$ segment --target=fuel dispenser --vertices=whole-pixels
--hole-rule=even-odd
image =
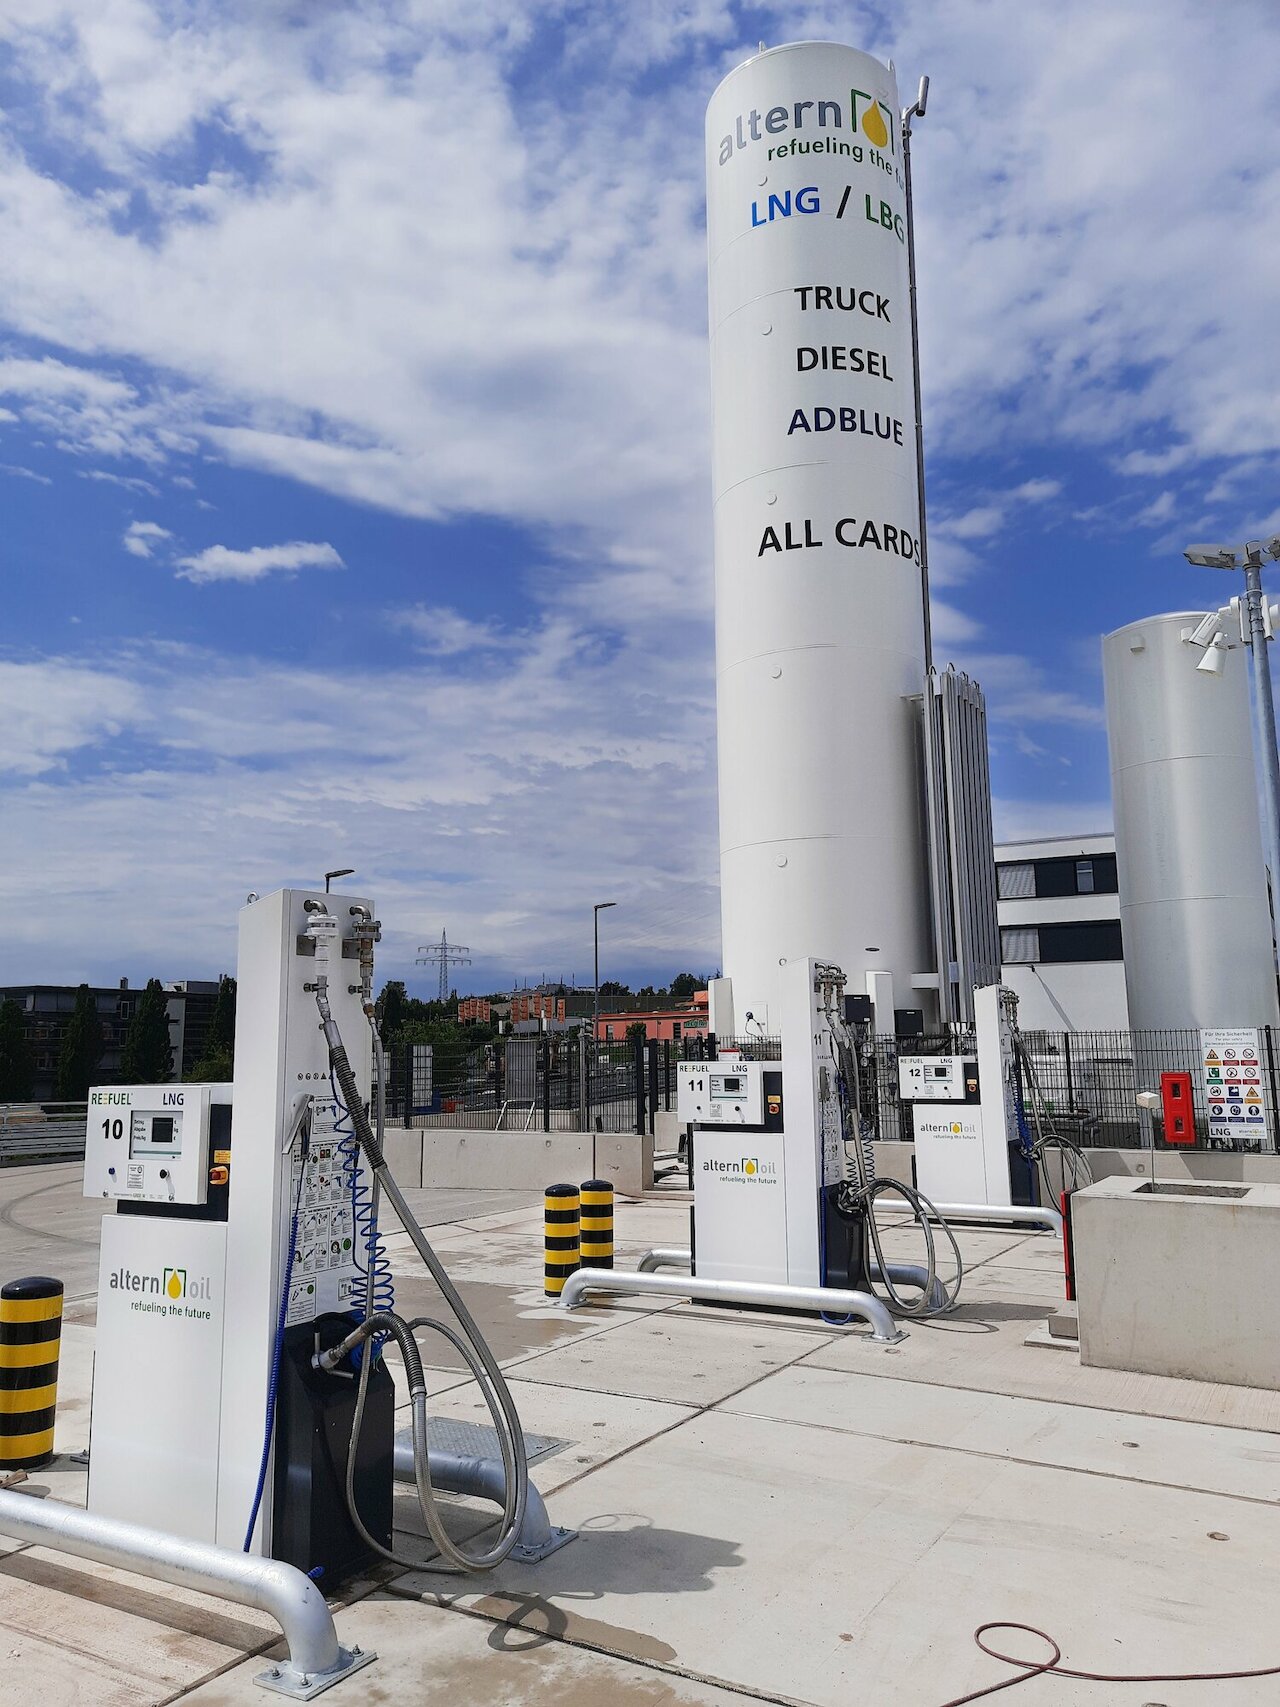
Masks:
[[[98,1087],[90,1093],[83,1191],[115,1209],[103,1219],[88,1495],[90,1511],[287,1561],[318,1578],[326,1593],[354,1571],[392,1553],[395,1392],[381,1349],[394,1339],[403,1359],[413,1430],[412,1474],[426,1526],[448,1569],[483,1570],[507,1556],[521,1538],[530,1497],[521,1424],[499,1366],[394,1181],[383,1152],[383,1058],[373,1003],[373,951],[381,931],[368,901],[285,889],[247,904],[240,915],[235,1084]],[[478,1553],[453,1542],[439,1516],[426,1437],[427,1397],[417,1333],[427,1328],[460,1349],[488,1404],[502,1456],[503,1518],[496,1541]],[[406,1322],[394,1311],[394,1289],[377,1226],[381,1198],[388,1198],[455,1319]],[[569,1537],[545,1535],[543,1551]]]
[[[780,979],[780,1034],[710,1038],[710,1059],[678,1064],[678,1112],[692,1132],[693,1203],[690,1266],[697,1281],[768,1286],[774,1306],[788,1307],[788,1292],[870,1293],[874,1283],[885,1286],[895,1307],[907,1314],[931,1314],[950,1306],[956,1294],[938,1283],[930,1219],[914,1190],[898,1181],[877,1176],[865,1104],[875,1058],[866,1001],[846,992],[846,978],[838,967],[807,959],[786,965]],[[927,1256],[926,1266],[888,1263],[881,1249],[875,1206],[884,1195],[895,1195],[920,1215]],[[719,980],[718,1012],[732,1012],[729,980]],[[897,1290],[903,1280],[921,1288],[918,1300]]]

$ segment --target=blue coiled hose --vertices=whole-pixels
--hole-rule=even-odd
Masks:
[[[343,1172],[344,1183],[350,1198],[353,1217],[353,1258],[361,1274],[366,1277],[373,1271],[373,1313],[393,1312],[395,1303],[394,1282],[389,1261],[378,1225],[376,1210],[370,1189],[361,1171],[359,1145],[351,1125],[349,1112],[331,1074],[331,1086],[337,1115],[335,1130],[339,1137],[337,1152]],[[364,1301],[362,1297],[357,1319],[364,1320]]]

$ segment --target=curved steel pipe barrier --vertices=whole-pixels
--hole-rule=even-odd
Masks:
[[[289,1648],[288,1658],[253,1678],[258,1685],[298,1700],[309,1700],[376,1658],[373,1653],[340,1646],[330,1610],[316,1583],[289,1564],[177,1537],[147,1527],[97,1515],[56,1501],[0,1490],[0,1534],[262,1610],[279,1624]]]
[[[638,1272],[650,1273],[663,1268],[690,1270],[692,1259],[690,1248],[672,1247],[655,1247],[644,1253],[638,1262]],[[928,1284],[929,1274],[926,1266],[909,1263],[889,1263],[888,1278],[896,1284],[907,1284],[916,1286],[923,1292]],[[935,1275],[929,1298],[930,1306],[937,1309],[945,1307],[947,1300],[946,1289]],[[871,1258],[867,1269],[871,1280],[883,1279],[880,1266]]]
[[[577,1308],[589,1293],[664,1296],[699,1302],[740,1303],[768,1309],[811,1312],[822,1315],[853,1316],[870,1323],[873,1340],[893,1344],[907,1337],[897,1326],[884,1303],[867,1292],[821,1287],[806,1287],[761,1282],[727,1281],[634,1272],[579,1269],[567,1279],[561,1296],[565,1309]]]
[[[499,1459],[464,1456],[432,1450],[429,1455],[430,1478],[434,1489],[492,1501],[500,1507],[505,1507],[506,1485],[504,1466]],[[524,1562],[538,1562],[576,1537],[578,1531],[551,1525],[542,1496],[530,1481],[524,1518],[519,1537],[509,1557]],[[396,1440],[394,1451],[394,1476],[399,1480],[413,1483],[416,1479],[412,1441]]]
[[[1028,1223],[1061,1237],[1063,1226],[1062,1216],[1058,1211],[1045,1206],[962,1204],[934,1203],[937,1219],[949,1221],[959,1220],[996,1222],[1013,1224]]]

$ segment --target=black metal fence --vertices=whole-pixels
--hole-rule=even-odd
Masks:
[[[491,1043],[447,1055],[418,1045],[391,1052],[388,1062],[388,1120],[405,1126],[470,1126],[505,1131],[555,1131],[654,1132],[657,1112],[673,1112],[676,1105],[676,1067],[681,1045],[640,1039],[596,1043],[583,1031],[504,1036]]]
[[[1029,1109],[1035,1094],[1059,1132],[1086,1147],[1134,1149],[1165,1145],[1162,1120],[1139,1110],[1136,1099],[1138,1091],[1159,1091],[1162,1072],[1186,1072],[1191,1079],[1195,1143],[1178,1147],[1220,1151],[1257,1150],[1265,1146],[1261,1137],[1238,1139],[1210,1137],[1201,1034],[1195,1029],[1139,1031],[1034,1031],[1022,1033],[1030,1059],[1030,1072],[1020,1072],[1024,1101]],[[879,1038],[876,1044],[877,1136],[884,1140],[912,1138],[911,1107],[898,1102],[897,1063],[899,1055],[972,1053],[973,1039],[930,1038],[900,1039]],[[1260,1029],[1260,1071],[1262,1099],[1268,1111],[1269,1141],[1274,1141],[1280,1098],[1280,1040],[1269,1026]]]
[[[597,1043],[584,1031],[504,1036],[494,1042],[448,1055],[419,1048],[395,1051],[389,1061],[388,1119],[401,1125],[485,1127],[504,1131],[586,1131],[654,1133],[657,1114],[676,1111],[678,1061],[705,1058],[709,1042],[697,1033],[676,1042],[635,1039]],[[1164,1143],[1160,1121],[1137,1109],[1137,1091],[1159,1089],[1161,1072],[1182,1071],[1191,1074],[1196,1149],[1259,1148],[1258,1140],[1210,1139],[1200,1035],[1195,1029],[1143,1032],[1024,1032],[1036,1093],[1059,1131],[1088,1147],[1141,1148]],[[863,1111],[881,1141],[913,1139],[911,1107],[898,1099],[898,1056],[974,1053],[972,1034],[897,1038],[879,1037],[864,1067]],[[1273,1135],[1280,1102],[1280,1038],[1262,1029],[1260,1072]],[[778,1039],[755,1036],[717,1040],[717,1049],[738,1048],[751,1059],[780,1059]],[[1030,1106],[1033,1085],[1023,1082],[1024,1101]]]

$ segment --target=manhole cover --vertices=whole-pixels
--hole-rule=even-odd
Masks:
[[[489,1425],[437,1416],[428,1418],[428,1450],[465,1457],[500,1459],[501,1454],[496,1431]],[[527,1460],[531,1463],[561,1450],[568,1445],[569,1441],[525,1432]],[[403,1433],[397,1440],[411,1445],[411,1436]]]

